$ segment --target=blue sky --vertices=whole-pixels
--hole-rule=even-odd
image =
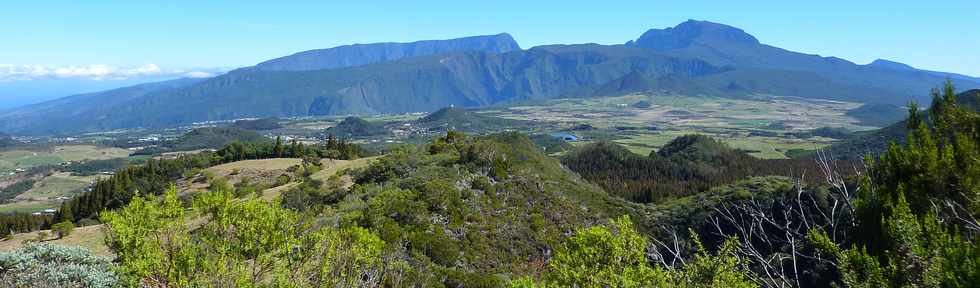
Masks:
[[[787,3],[795,1],[676,1],[471,1],[360,1],[63,1],[3,1],[0,9],[0,64],[29,65],[56,67],[75,65],[108,65],[127,72],[152,63],[167,72],[184,73],[200,68],[248,66],[267,59],[304,50],[356,43],[436,39],[505,32],[511,33],[523,47],[557,43],[586,43],[619,44],[635,38],[647,29],[673,26],[687,19],[709,20],[739,27],[768,44],[797,51],[841,57],[861,64],[883,57],[922,68],[980,76],[980,1],[811,1],[807,4]]]

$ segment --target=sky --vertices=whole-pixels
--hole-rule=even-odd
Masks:
[[[201,77],[305,50],[357,43],[441,39],[508,32],[526,49],[537,45],[587,43],[620,44],[637,37],[648,29],[670,27],[689,19],[713,21],[741,28],[764,43],[794,51],[840,57],[861,64],[880,58],[906,63],[919,68],[980,76],[980,1],[806,1],[668,1],[517,1],[507,0],[485,1],[50,1],[0,1],[0,81],[24,81],[39,78],[72,78],[107,81],[145,77]]]

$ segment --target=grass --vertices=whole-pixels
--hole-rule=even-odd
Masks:
[[[55,208],[58,204],[55,204],[51,201],[20,201],[16,202],[0,205],[0,213],[13,213],[22,212],[26,213],[35,212],[42,210],[51,208]]]
[[[112,257],[114,256],[110,249],[104,244],[105,235],[103,231],[103,225],[92,225],[94,226],[79,227],[74,229],[70,235],[61,239],[54,239],[50,230],[42,230],[53,237],[43,242],[69,246],[79,246],[90,250],[93,254]],[[40,231],[17,234],[13,235],[13,239],[4,241],[0,241],[0,251],[11,251],[24,246],[24,240],[35,239]]]
[[[234,169],[243,170],[247,169],[268,170],[284,170],[292,166],[301,164],[303,160],[296,158],[274,158],[272,159],[250,160],[238,161],[215,166],[208,168],[210,170],[220,175],[229,175]]]

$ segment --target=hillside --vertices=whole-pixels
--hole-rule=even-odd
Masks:
[[[1,126],[0,130],[32,135],[43,134],[56,134],[67,132],[79,131],[78,127],[84,126],[86,131],[110,130],[121,126],[107,124],[113,122],[106,118],[98,119],[91,117],[107,117],[103,114],[99,114],[94,111],[109,111],[128,105],[152,105],[159,102],[152,93],[186,87],[206,80],[202,78],[186,78],[180,79],[139,85],[99,92],[75,95],[37,104],[30,105],[19,108],[0,111]],[[132,117],[141,117],[140,113],[135,113]]]

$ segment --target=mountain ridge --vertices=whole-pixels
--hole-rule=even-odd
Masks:
[[[980,83],[980,79],[954,73],[938,72],[916,69],[906,64],[885,60],[877,61],[867,65],[861,65],[837,57],[800,53],[765,44],[749,34],[738,28],[723,24],[706,21],[689,20],[674,27],[663,29],[650,29],[635,40],[629,41],[626,45],[652,49],[670,56],[702,59],[712,64],[721,66],[732,65],[739,67],[752,67],[816,73],[833,81],[844,84],[865,85],[888,91],[904,98],[891,104],[901,104],[913,99],[925,102],[929,100],[925,95],[937,84],[948,78],[952,79],[957,86],[976,88]]]
[[[262,62],[250,68],[262,70],[281,71],[303,71],[342,68],[360,66],[373,63],[396,60],[406,58],[439,54],[448,52],[479,51],[498,53],[503,53],[522,49],[509,33],[501,33],[493,35],[483,35],[441,40],[424,40],[406,43],[390,42],[344,45],[331,48],[309,50],[300,52],[287,56],[276,58]]]
[[[978,88],[980,83],[967,76],[953,78],[942,73],[915,69],[900,63],[879,61],[873,65],[860,65],[838,58],[798,53],[764,44],[743,30],[723,24],[691,20],[668,29],[652,29],[624,45],[575,44],[537,46],[523,51],[509,34],[401,43],[358,44],[302,52],[268,61],[211,78],[165,84],[149,84],[69,97],[0,113],[0,130],[23,134],[73,133],[139,127],[167,127],[203,121],[273,117],[366,115],[428,112],[449,106],[468,108],[529,100],[542,100],[563,97],[593,97],[645,92],[736,97],[756,95],[777,95],[871,103],[901,105],[912,99],[927,101],[923,97],[937,83],[949,78],[960,88]],[[351,56],[349,49],[372,51],[362,58]],[[316,61],[304,61],[309,57],[320,59]]]

